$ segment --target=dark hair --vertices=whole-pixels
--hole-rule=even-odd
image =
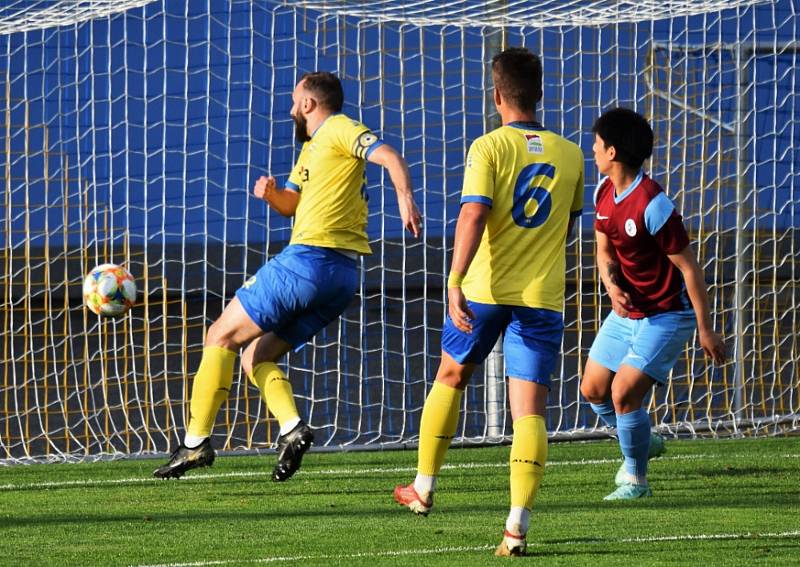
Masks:
[[[306,73],[301,78],[304,83],[304,88],[313,94],[320,105],[333,112],[341,112],[344,99],[343,89],[340,81],[338,77],[332,73],[323,71]]]
[[[633,169],[639,169],[645,160],[652,155],[653,143],[654,138],[652,129],[644,117],[631,109],[623,108],[614,108],[603,113],[594,123],[591,131],[602,139],[606,147],[614,147],[616,151],[615,161],[620,162]]]
[[[540,58],[525,48],[517,47],[507,49],[492,58],[492,68],[494,84],[503,98],[516,108],[523,111],[534,111],[537,103],[541,100],[542,92],[542,66]]]

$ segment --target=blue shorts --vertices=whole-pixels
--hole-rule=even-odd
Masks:
[[[251,319],[265,332],[272,332],[298,350],[318,332],[340,316],[350,303],[358,286],[359,279],[357,261],[331,249],[304,245],[290,245],[268,262],[236,292],[236,296]]]
[[[503,345],[506,375],[537,383],[549,387],[561,347],[563,332],[563,315],[553,310],[517,306],[486,304],[466,301],[475,315],[472,334],[468,334],[456,328],[448,315],[442,333],[442,349],[460,364],[470,363],[481,364],[493,348],[500,334],[504,332]]]
[[[665,383],[686,343],[693,335],[696,325],[694,312],[690,310],[662,313],[641,319],[622,318],[612,311],[605,320],[593,343],[588,357],[614,372],[623,364],[637,368],[659,383]]]

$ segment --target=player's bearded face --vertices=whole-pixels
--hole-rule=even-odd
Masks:
[[[296,113],[291,115],[293,120],[295,124],[295,132],[297,140],[301,143],[304,143],[310,140],[307,127],[307,121],[305,117],[299,110]]]

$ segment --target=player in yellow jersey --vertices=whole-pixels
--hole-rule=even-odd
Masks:
[[[442,335],[442,356],[436,379],[427,397],[421,417],[417,475],[414,483],[394,489],[395,501],[417,513],[427,515],[432,508],[436,479],[457,426],[462,393],[477,365],[483,362],[503,332],[504,348],[513,430],[510,465],[511,507],[497,555],[524,555],[529,516],[547,457],[547,435],[544,419],[548,389],[561,346],[566,263],[565,242],[575,217],[582,211],[584,186],[583,155],[579,147],[540,125],[535,119],[535,108],[542,95],[542,68],[539,58],[524,48],[509,48],[493,58],[494,102],[504,125],[474,141],[468,153],[448,287],[448,315]]]
[[[183,442],[172,454],[168,463],[153,472],[157,478],[178,478],[188,470],[212,464],[216,455],[209,440],[218,410],[230,391],[236,354],[244,347],[241,363],[250,380],[258,387],[270,411],[279,422],[278,459],[271,478],[276,481],[288,480],[300,466],[302,457],[313,442],[313,430],[300,419],[289,382],[275,362],[291,349],[298,350],[321,329],[339,317],[353,299],[359,281],[357,256],[370,253],[366,231],[365,160],[385,166],[395,187],[402,223],[415,237],[419,236],[421,219],[413,197],[407,164],[397,151],[377,138],[368,128],[340,113],[343,103],[343,90],[339,79],[331,73],[317,72],[304,75],[293,91],[291,115],[296,124],[296,135],[304,145],[283,190],[278,190],[273,176],[259,178],[253,193],[284,216],[296,216],[289,245],[246,282],[207,333],[202,359],[192,386],[189,423]]]

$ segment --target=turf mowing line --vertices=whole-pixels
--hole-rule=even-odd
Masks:
[[[754,534],[749,532],[742,534],[704,534],[692,535],[668,536],[639,537],[622,539],[618,540],[619,543],[653,543],[674,541],[697,540],[715,540],[738,539],[777,539],[790,538],[800,536],[800,530],[786,532],[778,532],[758,533]],[[606,543],[615,543],[613,540]]]
[[[338,555],[317,555],[281,556],[250,559],[198,561],[198,562],[164,564],[137,566],[138,567],[202,567],[235,563],[259,563],[290,562],[314,560],[335,560],[384,557],[397,557],[413,555],[430,555],[457,552],[466,552],[485,551],[495,549],[496,545],[483,545],[481,546],[463,546],[432,548],[430,549],[366,552]]]
[[[248,559],[216,560],[146,565],[141,565],[136,567],[205,567],[209,566],[248,563],[259,564],[283,562],[297,562],[313,560],[332,561],[340,561],[350,559],[430,555],[450,553],[485,551],[495,549],[494,545],[445,547],[422,549],[369,552],[335,555],[324,554],[320,555],[279,556]],[[659,536],[628,538],[597,539],[574,541],[560,541],[556,543],[540,542],[528,542],[528,549],[535,548],[548,548],[553,546],[574,545],[585,545],[639,543],[659,543],[680,541],[757,539],[778,539],[791,538],[800,536],[800,531],[778,533],[704,534],[692,534],[669,536]]]
[[[0,485],[0,491],[8,491],[44,488],[85,487],[130,484],[144,484],[164,482],[170,481],[149,477],[135,477],[122,479],[55,481],[15,484],[11,483]],[[416,472],[416,466],[407,467],[382,467],[347,469],[327,469],[304,471],[299,472],[303,477],[310,476],[399,473],[404,472]],[[177,479],[179,482],[234,478],[264,477],[272,475],[271,471],[260,471],[194,474]],[[547,462],[545,466],[578,466],[619,463],[621,459],[591,459]],[[461,470],[491,468],[503,468],[508,466],[507,462],[495,463],[481,463],[470,462],[464,463],[443,465],[442,470]],[[733,455],[707,454],[687,454],[658,457],[660,461],[670,460],[675,461],[728,458]],[[785,454],[782,458],[800,458],[800,454]]]
[[[11,483],[0,485],[0,491],[8,491],[37,488],[82,487],[127,484],[134,484],[168,482],[148,476],[119,479],[110,479],[100,480],[86,479],[66,481],[47,481],[35,483],[15,484]],[[381,467],[350,469],[327,469],[304,471],[297,473],[306,476],[349,474],[416,472],[416,466],[406,467]],[[200,473],[182,477],[178,482],[215,479],[259,477],[271,476],[271,471],[249,471],[247,472],[212,473]],[[441,469],[454,470],[508,467],[508,463],[469,463],[445,464]],[[547,462],[545,466],[573,466],[618,463],[621,459],[594,459],[592,460],[564,461]],[[675,455],[668,457],[662,457],[661,459],[683,460],[701,458],[719,458],[721,455]]]

